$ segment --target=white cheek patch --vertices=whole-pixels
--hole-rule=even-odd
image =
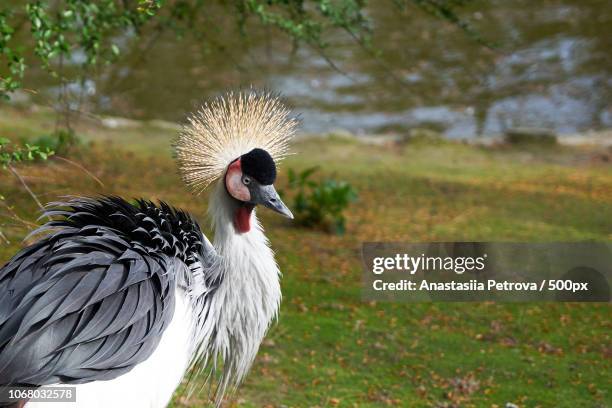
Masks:
[[[231,166],[229,167],[225,180],[227,189],[231,196],[241,201],[246,202],[250,201],[251,198],[249,189],[242,183],[242,171],[238,168]]]

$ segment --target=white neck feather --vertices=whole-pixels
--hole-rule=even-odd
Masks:
[[[237,385],[247,373],[257,353],[260,344],[272,321],[276,318],[280,304],[281,296],[279,280],[280,272],[261,226],[256,217],[255,210],[251,215],[251,231],[244,233],[237,232],[232,221],[238,203],[228,195],[221,181],[212,192],[208,212],[215,232],[213,244],[221,260],[222,282],[215,292],[209,305],[209,316],[207,320],[215,325],[207,324],[209,330],[204,330],[204,336],[208,342],[205,353],[210,360],[216,361],[219,357],[223,359],[223,372],[220,385],[222,393],[228,385]]]

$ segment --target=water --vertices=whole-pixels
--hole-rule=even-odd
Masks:
[[[333,67],[316,51],[303,46],[293,53],[290,44],[274,31],[255,29],[246,48],[230,23],[207,31],[208,44],[189,36],[179,41],[172,33],[163,34],[143,57],[139,54],[144,45],[129,36],[121,39],[123,57],[119,63],[104,69],[85,85],[84,97],[93,112],[142,119],[162,119],[178,121],[206,98],[226,89],[251,85],[270,88],[283,94],[300,114],[304,132],[327,132],[343,129],[357,134],[405,132],[414,127],[435,128],[453,139],[498,134],[510,127],[523,126],[547,127],[563,134],[612,127],[612,34],[612,7],[605,1],[499,1],[475,2],[461,13],[486,39],[499,44],[499,48],[492,50],[482,46],[448,23],[439,21],[414,8],[399,12],[389,2],[373,1],[369,11],[375,27],[374,45],[383,51],[377,60],[342,33],[331,33],[332,45],[326,52],[340,70]],[[44,90],[43,95],[53,95],[57,86],[48,76],[35,72],[28,77],[29,85]],[[80,84],[70,85],[77,94]],[[83,58],[76,53],[74,64]]]

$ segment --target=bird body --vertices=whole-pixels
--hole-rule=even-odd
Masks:
[[[57,231],[25,249],[0,270],[0,285],[2,292],[11,295],[2,297],[0,339],[0,383],[26,385],[76,384],[77,406],[125,406],[160,407],[167,404],[187,369],[195,346],[195,294],[187,290],[192,269],[214,264],[213,253],[197,244],[206,241],[194,220],[164,204],[159,207],[150,202],[140,201],[136,207],[119,198],[111,197],[96,199],[78,199],[55,205],[61,208],[48,211],[48,215],[64,217],[43,226]],[[217,283],[208,283],[209,290]]]
[[[175,296],[175,308],[173,318],[165,331],[157,347],[150,357],[127,373],[113,380],[105,381],[97,381],[75,385],[76,402],[64,403],[66,408],[82,407],[93,408],[124,407],[146,408],[165,407],[169,402],[175,390],[179,385],[189,364],[190,356],[188,352],[191,340],[190,336],[193,325],[193,311],[187,299],[182,291],[178,290]],[[49,402],[29,402],[26,408],[48,408]],[[62,408],[62,404],[54,402],[53,407]]]
[[[214,402],[219,406],[226,390],[233,390],[246,376],[266,332],[277,314],[281,299],[280,272],[256,214],[255,207],[260,204],[291,217],[272,185],[276,176],[274,157],[258,145],[277,153],[286,151],[278,132],[290,130],[286,122],[277,118],[266,125],[256,118],[269,118],[269,108],[278,109],[269,95],[243,94],[216,102],[202,112],[199,121],[194,119],[177,143],[180,168],[186,181],[198,189],[219,179],[210,197],[208,212],[215,233],[213,244],[208,241],[193,217],[164,203],[156,204],[141,199],[133,205],[118,197],[78,198],[52,204],[46,214],[53,219],[37,232],[48,234],[25,248],[0,269],[0,385],[16,386],[75,385],[77,402],[69,407],[121,406],[140,407],[162,407],[168,404],[174,392],[188,371],[217,379]],[[200,136],[206,146],[216,143],[217,156],[187,149]],[[197,177],[197,166],[207,170]],[[227,125],[214,127],[211,122]]]

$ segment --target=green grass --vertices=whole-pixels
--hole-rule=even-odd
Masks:
[[[283,301],[279,322],[272,327],[251,372],[232,404],[248,407],[272,406],[277,407],[377,407],[381,406],[434,407],[503,407],[510,401],[521,407],[612,407],[611,375],[610,307],[606,305],[570,304],[495,304],[491,303],[399,304],[364,302],[360,296],[361,269],[359,255],[360,243],[367,240],[426,241],[461,240],[532,241],[610,240],[612,236],[612,165],[594,159],[600,154],[592,149],[555,148],[538,150],[475,147],[452,143],[369,146],[341,139],[301,141],[294,146],[297,153],[281,165],[279,185],[286,188],[286,168],[302,169],[315,165],[321,166],[320,176],[331,176],[351,182],[361,197],[348,211],[347,235],[340,237],[298,228],[266,211],[260,211],[283,273]],[[76,128],[87,144],[72,156],[105,183],[104,188],[76,168],[57,161],[19,169],[44,202],[66,194],[114,193],[125,196],[163,199],[204,218],[207,197],[192,197],[182,187],[167,149],[173,132],[153,124],[122,130],[107,130],[90,123]],[[0,109],[0,133],[16,138],[21,135],[34,137],[52,127],[50,116]],[[0,189],[19,216],[32,222],[37,208],[15,179],[0,171]],[[0,262],[7,259],[21,246],[20,240],[27,232],[25,225],[4,218],[0,223],[11,244],[0,246]],[[175,406],[201,406],[202,399],[176,400]]]

